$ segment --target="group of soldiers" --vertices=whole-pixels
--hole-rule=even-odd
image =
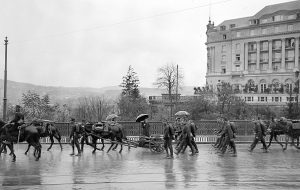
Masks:
[[[187,147],[189,147],[191,152],[192,156],[198,153],[198,148],[195,141],[196,133],[197,128],[194,122],[188,118],[188,114],[177,116],[173,125],[166,120],[163,122],[164,128],[163,138],[164,140],[164,147],[166,151],[167,158],[173,158],[175,154],[184,153]],[[237,154],[236,146],[235,142],[237,130],[234,122],[230,121],[225,117],[220,117],[217,121],[219,129],[215,131],[218,137],[216,141],[212,146],[217,149],[219,153],[224,154],[228,149],[233,155]],[[71,128],[70,139],[70,143],[72,147],[72,151],[71,155],[75,155],[75,146],[78,152],[77,156],[80,156],[82,152],[79,142],[84,132],[84,125],[87,123],[83,120],[82,123],[76,123],[74,118],[71,118],[70,123]],[[254,125],[254,139],[248,150],[252,152],[256,146],[258,142],[262,143],[264,152],[269,152],[265,140],[266,132],[266,124],[259,118],[253,121]],[[20,106],[16,106],[16,110],[15,117],[8,123],[15,125],[21,125],[20,123],[24,122],[24,115],[20,111]],[[145,137],[150,137],[150,126],[146,119],[142,121],[141,120],[142,134]],[[112,126],[117,124],[115,116],[107,122],[108,126]],[[175,152],[173,149],[173,141],[175,141]],[[284,122],[287,121],[281,118],[280,121]],[[271,122],[275,122],[273,119]]]

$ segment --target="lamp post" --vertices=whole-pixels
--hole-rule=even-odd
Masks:
[[[296,92],[296,101],[297,113],[299,111],[298,102],[299,102],[298,97],[299,99],[299,72],[298,68],[295,72],[295,78]]]
[[[3,121],[6,121],[7,105],[7,47],[8,41],[6,36],[4,41],[5,43],[5,63],[4,78],[4,91],[3,106]]]

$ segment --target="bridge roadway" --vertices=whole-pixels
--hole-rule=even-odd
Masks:
[[[248,144],[238,144],[238,154],[236,158],[229,155],[219,156],[209,144],[198,144],[200,152],[197,156],[191,157],[187,154],[177,156],[173,159],[165,159],[165,154],[155,154],[144,148],[132,148],[129,152],[126,147],[121,155],[115,151],[108,153],[99,151],[93,156],[91,152],[91,148],[86,148],[82,157],[76,157],[68,156],[71,150],[69,145],[65,144],[62,153],[55,144],[51,152],[46,152],[47,145],[43,144],[43,149],[42,156],[40,161],[35,161],[31,151],[29,156],[24,156],[25,145],[16,146],[17,159],[16,163],[12,163],[9,155],[2,155],[0,158],[0,189],[8,190],[15,189],[41,189],[45,190],[74,189],[135,189],[139,190],[168,189],[274,189],[300,189],[300,152],[291,147],[284,153],[278,145],[273,145],[269,153],[262,153],[261,145],[257,146],[253,153],[247,152]]]

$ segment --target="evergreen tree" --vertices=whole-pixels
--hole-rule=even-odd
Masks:
[[[139,86],[139,80],[136,74],[131,66],[129,66],[129,68],[127,72],[127,75],[123,77],[123,81],[120,86],[123,88],[122,91],[122,95],[129,96],[132,98],[138,98],[140,97],[140,93],[138,88]]]

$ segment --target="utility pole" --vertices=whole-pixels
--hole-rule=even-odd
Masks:
[[[176,74],[176,98],[175,109],[177,109],[178,97],[178,77],[179,79],[178,72],[178,65],[177,63]]]
[[[3,106],[3,121],[6,121],[7,105],[7,47],[8,41],[6,36],[4,41],[5,43],[5,63],[4,78],[4,91]]]

